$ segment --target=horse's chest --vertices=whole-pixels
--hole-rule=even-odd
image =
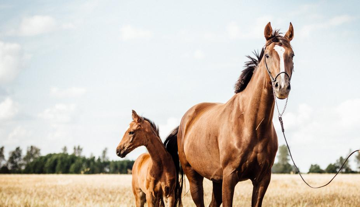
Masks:
[[[148,185],[147,186],[147,191],[150,192],[154,192],[154,195],[160,196],[168,196],[171,188],[172,186],[172,182],[175,182],[175,180],[169,178],[165,175],[163,174],[158,177],[154,178],[154,177],[149,176],[147,180]]]

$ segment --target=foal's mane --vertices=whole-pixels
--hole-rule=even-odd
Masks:
[[[244,90],[250,81],[253,74],[255,70],[261,61],[264,55],[264,51],[265,47],[262,47],[260,54],[258,51],[254,51],[253,53],[255,57],[247,56],[245,56],[249,59],[245,64],[244,68],[245,67],[235,85],[235,93],[239,93]],[[267,42],[265,46],[267,46],[274,42],[279,42],[289,47],[290,47],[289,41],[284,37],[280,35],[283,34],[278,31],[280,30],[275,30],[272,35],[272,36]]]
[[[159,139],[160,139],[159,130],[158,126],[152,121],[149,119],[145,117],[142,117],[144,120],[150,123],[150,125],[156,134]]]

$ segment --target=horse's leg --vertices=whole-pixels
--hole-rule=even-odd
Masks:
[[[269,171],[260,179],[262,180],[254,180],[252,181],[253,185],[252,204],[253,207],[261,207],[262,205],[263,198],[264,196],[271,179],[271,171]]]
[[[148,207],[154,207],[158,205],[156,202],[157,202],[156,198],[154,197],[152,193],[148,192],[146,194],[146,200],[148,204]]]
[[[219,207],[221,205],[222,201],[222,182],[214,182],[213,180],[212,184],[213,182],[213,189],[212,198],[211,202],[209,206],[212,207]]]
[[[136,207],[143,207],[146,201],[146,196],[144,192],[142,191],[138,185],[137,181],[137,177],[133,175],[132,182],[132,190],[135,197]]]
[[[184,172],[189,180],[190,188],[191,195],[194,202],[197,207],[204,207],[203,192],[203,177],[193,170],[190,165],[185,165],[184,169],[183,167]]]
[[[238,180],[238,176],[234,170],[230,169],[225,169],[223,175],[222,191],[222,195],[223,207],[230,207],[232,206],[234,190],[236,183],[237,185]]]
[[[166,200],[168,201],[166,202],[168,207],[175,207],[175,192],[174,192],[172,193],[171,194]]]
[[[143,207],[146,201],[146,196],[144,192],[139,188],[135,188],[135,190],[133,187],[133,195],[134,193],[136,203],[136,207]]]

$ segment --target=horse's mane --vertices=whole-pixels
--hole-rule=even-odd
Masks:
[[[144,120],[150,123],[150,125],[156,134],[158,138],[159,137],[160,138],[159,132],[159,128],[158,127],[154,122],[149,119],[145,117],[142,117]]]
[[[253,53],[255,57],[247,56],[245,56],[249,59],[245,64],[244,68],[245,67],[235,85],[235,93],[238,93],[244,90],[250,81],[253,74],[255,70],[261,61],[264,55],[264,48],[262,48],[261,52],[254,51]],[[281,36],[281,34],[278,29],[273,32],[273,33],[271,38],[267,41],[266,46],[267,46],[274,42],[280,42],[284,44],[289,47],[290,47],[290,43],[289,42],[285,37]]]

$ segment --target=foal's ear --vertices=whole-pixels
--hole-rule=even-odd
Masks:
[[[270,21],[266,26],[264,30],[264,36],[266,40],[269,40],[272,36],[272,30],[273,32]]]
[[[141,117],[137,114],[135,110],[132,110],[132,117],[134,122],[139,123],[142,121]]]
[[[284,37],[290,41],[293,39],[294,35],[294,30],[291,22],[290,21],[290,25],[288,30]]]

